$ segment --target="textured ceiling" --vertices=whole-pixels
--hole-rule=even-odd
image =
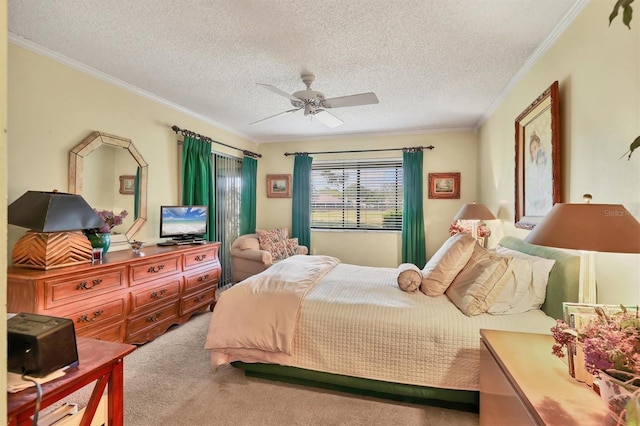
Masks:
[[[474,128],[489,114],[518,75],[583,5],[584,0],[184,0],[9,0],[9,29],[11,42],[29,46],[82,68],[89,69],[179,107],[225,129],[259,142],[377,133],[405,133],[436,130]],[[334,109],[330,111],[345,123],[332,129],[298,111],[253,126],[248,124],[292,108],[288,100],[254,83],[268,83],[290,93],[304,89],[299,72],[311,70],[317,78],[311,87],[329,98],[373,91],[380,100],[380,104]]]

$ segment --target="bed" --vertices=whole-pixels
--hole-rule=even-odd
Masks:
[[[274,283],[276,271],[271,276],[251,278],[224,292],[214,309],[205,346],[210,351],[212,368],[229,363],[244,370],[247,375],[394,399],[476,410],[479,404],[478,381],[479,370],[480,328],[547,333],[557,318],[562,318],[562,302],[578,301],[579,257],[557,250],[528,244],[514,237],[505,237],[498,244],[507,249],[555,261],[548,276],[545,298],[541,308],[511,315],[464,315],[445,294],[431,298],[420,292],[406,293],[397,288],[397,268],[377,268],[343,264],[324,257],[316,262],[313,256],[299,256],[304,263],[296,267],[296,258],[280,267],[300,273],[293,280],[302,286],[290,293],[290,282],[277,283],[267,295],[256,296],[265,281]],[[242,333],[261,327],[264,333],[249,338]]]

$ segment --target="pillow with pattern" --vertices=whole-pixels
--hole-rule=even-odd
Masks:
[[[272,258],[273,262],[287,258],[288,256],[287,244],[285,240],[277,241],[265,245],[262,249],[271,252]]]
[[[299,248],[298,238],[289,238],[285,240],[287,252],[288,256],[292,256],[298,254],[298,246]]]
[[[288,228],[277,228],[279,229],[264,230],[260,229],[256,229],[256,233],[258,237],[259,242],[261,250],[267,250],[265,247],[275,242],[284,241],[288,238]]]

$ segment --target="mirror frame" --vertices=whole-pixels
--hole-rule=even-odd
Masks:
[[[68,192],[74,194],[82,195],[83,185],[84,158],[103,145],[127,149],[140,168],[139,187],[139,207],[138,211],[139,215],[130,228],[123,234],[113,234],[111,237],[111,244],[116,245],[127,244],[142,227],[147,222],[147,197],[148,165],[135,147],[130,139],[125,138],[97,131],[94,131],[69,152],[69,159]]]

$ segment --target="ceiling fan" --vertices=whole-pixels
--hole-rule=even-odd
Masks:
[[[326,99],[323,93],[311,89],[310,87],[316,78],[312,72],[303,72],[301,75],[302,82],[306,85],[306,89],[290,94],[272,85],[260,83],[255,83],[279,95],[289,99],[294,108],[251,123],[251,125],[261,123],[279,116],[289,114],[303,109],[305,116],[315,117],[324,124],[331,128],[336,127],[344,123],[341,119],[328,112],[327,109],[374,104],[378,103],[379,101],[375,94],[371,92],[332,98]]]

